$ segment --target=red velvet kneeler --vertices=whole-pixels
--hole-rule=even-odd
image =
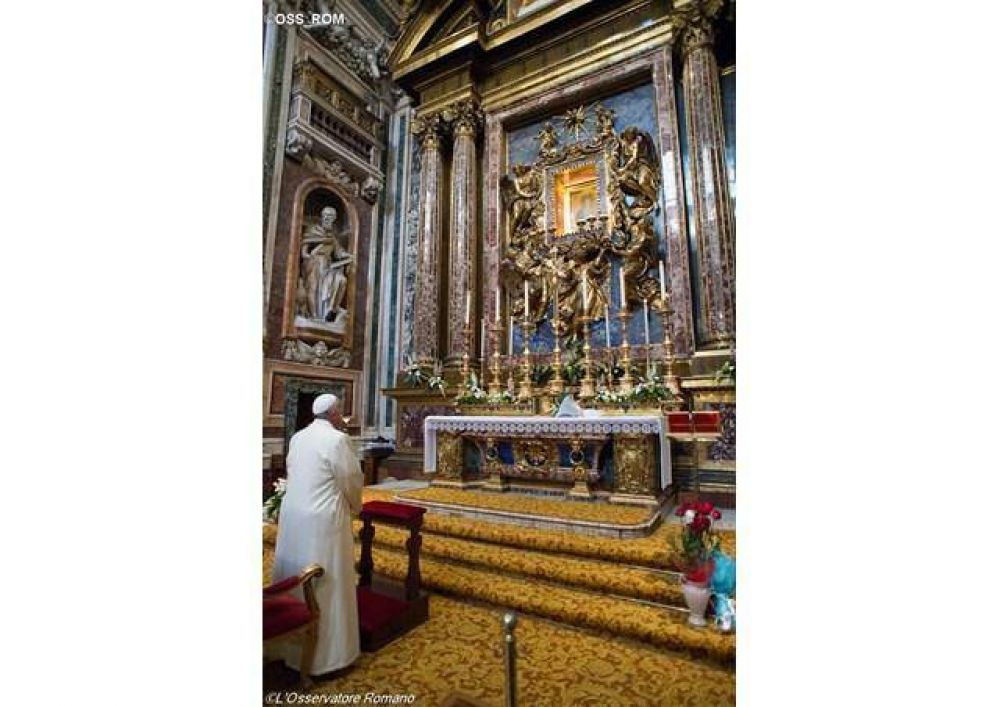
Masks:
[[[411,505],[381,501],[371,501],[363,505],[360,515],[363,525],[361,532],[362,550],[358,569],[360,577],[357,592],[362,650],[374,651],[428,619],[428,597],[420,588],[419,554],[421,543],[420,531],[426,509]],[[410,529],[410,536],[406,543],[408,554],[408,569],[404,590],[401,596],[393,596],[400,593],[387,588],[374,589],[372,547],[376,522]]]

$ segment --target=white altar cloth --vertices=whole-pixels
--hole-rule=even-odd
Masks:
[[[532,416],[427,416],[424,423],[424,473],[436,473],[436,436],[439,431],[458,433],[469,432],[483,433],[496,432],[498,437],[509,435],[524,437],[534,433],[563,435],[569,438],[575,433],[584,434],[606,434],[625,433],[658,434],[660,444],[660,469],[661,491],[672,482],[672,471],[666,419],[662,416],[638,415],[617,415],[598,417],[564,418]]]

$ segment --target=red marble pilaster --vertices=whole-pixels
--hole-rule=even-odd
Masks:
[[[728,189],[725,164],[725,143],[718,67],[713,51],[711,17],[718,9],[717,3],[694,3],[676,15],[683,64],[682,77],[693,192],[695,233],[697,238],[701,283],[701,327],[705,335],[704,344],[709,348],[729,348],[735,344],[735,259],[734,252],[735,226]]]
[[[476,133],[480,120],[477,106],[467,103],[462,105],[454,122],[451,185],[451,222],[448,293],[447,330],[447,362],[454,363],[460,360],[467,347],[463,331],[465,320],[467,299],[472,292],[476,278],[475,242],[474,237],[477,231],[476,176]],[[475,306],[470,307],[470,322],[475,319]],[[470,350],[468,355],[473,356],[474,352]],[[473,306],[477,298],[472,299]]]
[[[421,140],[421,165],[419,191],[419,217],[412,348],[414,357],[421,364],[430,365],[439,359],[438,339],[440,282],[443,275],[441,265],[442,241],[441,185],[443,166],[440,145],[439,125],[437,120],[425,120],[415,122],[414,130]]]
[[[676,100],[670,47],[666,47],[657,54],[652,64],[653,82],[656,93],[657,122],[659,131],[664,205],[665,243],[667,258],[668,287],[671,306],[670,333],[676,355],[691,355],[695,349],[695,340],[686,217],[683,188],[683,176]]]

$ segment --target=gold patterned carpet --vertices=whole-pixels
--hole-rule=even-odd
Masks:
[[[565,554],[662,569],[672,569],[674,565],[671,555],[672,544],[682,530],[679,525],[661,524],[650,535],[643,538],[625,539],[582,535],[564,531],[546,530],[480,521],[429,513],[424,518],[423,532],[425,539],[432,534],[540,551]],[[736,557],[736,539],[734,531],[719,531],[722,549],[732,557]],[[364,500],[391,500],[396,494],[387,490],[365,488]],[[514,497],[509,494],[499,497],[504,499]]]
[[[649,507],[614,504],[603,502],[583,502],[541,497],[525,494],[495,493],[472,490],[462,490],[437,487],[430,487],[397,493],[401,499],[458,505],[472,508],[499,511],[509,511],[529,515],[621,525],[636,525],[648,520],[657,510]]]
[[[505,546],[428,533],[422,538],[421,557],[460,563],[478,569],[485,569],[504,574],[538,579],[596,591],[674,606],[684,606],[678,576],[659,569],[610,563],[602,560],[569,556]],[[394,527],[377,527],[375,535],[375,547],[404,552],[408,532]],[[361,524],[359,520],[355,525],[355,533],[360,530]]]
[[[425,516],[421,565],[424,587],[450,596],[509,608],[581,628],[600,631],[658,646],[725,666],[731,666],[735,658],[735,638],[710,629],[696,629],[687,625],[683,600],[676,574],[664,570],[672,566],[671,543],[680,526],[663,524],[647,538],[624,540],[576,535],[568,532],[546,531],[439,515],[432,512]],[[406,575],[405,532],[388,526],[376,527],[374,555],[376,573],[400,582]],[[273,526],[265,526],[265,581],[269,576],[269,563],[276,532]],[[392,497],[388,491],[365,489],[365,500]],[[723,542],[734,552],[735,534],[723,533]],[[355,522],[356,534],[361,522]]]
[[[733,670],[700,662],[624,639],[579,630],[521,615],[516,631],[518,651],[518,704],[528,707],[652,707],[656,706],[709,707],[735,705],[735,675]],[[503,671],[501,641],[501,611],[431,595],[430,620],[374,654],[364,654],[344,675],[316,685],[313,694],[413,694],[415,706],[438,707],[456,690],[495,707],[503,705]],[[265,672],[264,693],[289,691],[291,675],[286,669],[278,673],[270,666]]]

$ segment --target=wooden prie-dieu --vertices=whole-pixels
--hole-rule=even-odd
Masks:
[[[361,646],[364,651],[374,651],[428,619],[428,595],[421,590],[419,559],[424,508],[410,505],[383,501],[370,501],[363,505],[360,515],[363,525],[361,532],[362,551],[358,569],[360,577],[357,591]],[[397,585],[380,582],[373,584],[374,563],[372,556],[372,548],[375,532],[375,522],[409,529],[410,535],[406,542],[408,557],[408,569],[402,593]]]

